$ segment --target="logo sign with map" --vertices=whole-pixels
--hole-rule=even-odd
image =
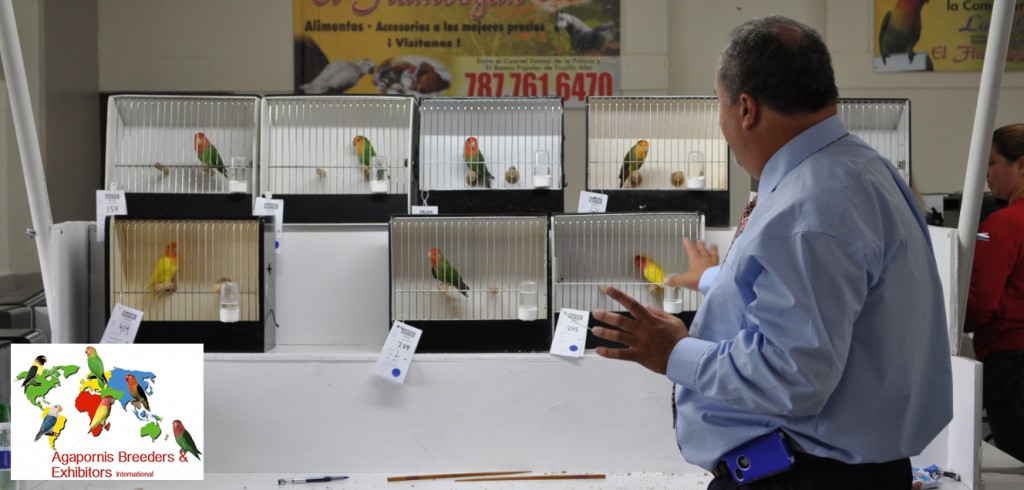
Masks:
[[[198,344],[97,344],[13,344],[11,355],[11,421],[12,479],[19,480],[203,480],[204,419],[203,346]]]

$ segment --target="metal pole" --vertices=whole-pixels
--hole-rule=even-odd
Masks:
[[[50,233],[53,222],[48,198],[44,172],[34,118],[31,106],[27,79],[11,0],[0,0],[0,54],[7,83],[14,123],[27,191],[41,273],[52,332],[60,332],[59,317],[55,312],[59,307],[50,273]]]
[[[964,321],[980,212],[980,208],[994,128],[994,121],[1014,13],[1015,2],[1011,0],[996,0],[993,6],[991,21],[980,85],[961,206],[958,229],[959,249],[958,285],[957,332],[954,353],[959,351],[960,335]]]

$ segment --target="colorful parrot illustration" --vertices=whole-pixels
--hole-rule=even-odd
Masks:
[[[48,410],[46,415],[34,440],[37,441],[44,435],[49,435],[56,424],[58,419],[58,416],[62,409],[61,405],[53,405]]]
[[[358,135],[353,138],[353,145],[355,149],[359,163],[362,167],[364,178],[369,178],[369,170],[371,166],[372,158],[376,156],[376,153],[368,138],[362,135]]]
[[[306,94],[316,94],[331,93],[335,94],[344,93],[356,84],[364,75],[373,73],[376,65],[369,59],[359,59],[355,63],[344,60],[337,60],[326,65],[320,73],[310,82],[298,87]]]
[[[105,387],[107,383],[103,361],[99,356],[95,348],[91,346],[88,346],[85,352],[88,358],[88,366],[91,374],[99,380],[99,385],[101,389]]]
[[[134,375],[129,373],[127,374],[125,379],[127,383],[129,393],[135,401],[141,403],[144,408],[148,411],[151,411],[148,401],[148,398],[145,391],[139,383]]]
[[[26,377],[22,385],[26,393],[29,386],[36,384],[35,381],[37,377],[43,372],[43,366],[47,361],[46,357],[42,355],[38,355],[34,360],[31,366],[28,370]]]
[[[454,268],[437,248],[430,248],[428,252],[428,257],[431,263],[431,272],[434,278],[444,284],[452,285],[458,289],[464,296],[468,297],[469,286],[465,284],[459,272]]]
[[[644,254],[641,254],[634,257],[634,265],[640,269],[645,280],[659,288],[663,286],[666,275],[661,266]]]
[[[626,180],[633,172],[638,170],[642,167],[649,152],[649,144],[647,140],[640,140],[633,145],[625,155],[619,175],[619,187],[622,188]]]
[[[490,188],[494,177],[489,171],[485,163],[484,157],[480,151],[477,138],[473,137],[469,137],[466,141],[464,147],[464,159],[468,170],[474,172],[477,178],[477,182],[482,181],[485,187]]]
[[[192,437],[179,420],[173,420],[172,427],[176,442],[181,447],[180,454],[190,453],[194,455],[197,460],[201,460],[200,455],[202,454],[198,449]]]
[[[148,288],[155,293],[159,290],[163,290],[162,286],[163,284],[175,281],[178,261],[177,248],[176,242],[172,242],[166,246],[164,254],[158,260],[152,272]]]
[[[879,48],[882,61],[884,65],[889,54],[907,52],[909,62],[913,62],[915,54],[913,48],[920,38],[922,28],[921,15],[921,9],[928,0],[897,0],[895,7],[885,14],[879,33]]]
[[[93,432],[98,427],[103,427],[106,423],[111,411],[111,407],[114,400],[111,395],[107,395],[102,398],[100,405],[96,409],[87,433]],[[107,427],[109,430],[109,425]]]
[[[227,177],[227,174],[223,159],[217,149],[203,132],[197,132],[194,137],[194,146],[199,160],[205,167],[214,169]]]

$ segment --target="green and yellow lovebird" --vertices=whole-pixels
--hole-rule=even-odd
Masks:
[[[372,158],[376,156],[376,153],[370,141],[364,135],[358,135],[353,138],[352,143],[356,152],[358,160],[363,169],[364,178],[369,178],[369,170],[371,166]]]
[[[634,257],[634,265],[640,269],[645,280],[646,280],[657,288],[663,287],[666,275],[662,267],[647,255],[641,254]]]
[[[640,140],[633,145],[625,155],[619,175],[619,187],[621,188],[633,172],[638,170],[642,167],[649,152],[649,144],[647,140]]]
[[[428,252],[428,257],[431,264],[431,272],[434,278],[444,284],[450,285],[457,288],[461,294],[468,297],[469,286],[465,284],[460,274],[447,260],[437,248],[430,248]]]
[[[482,181],[485,187],[490,188],[494,178],[487,168],[484,157],[480,151],[477,138],[473,137],[469,137],[466,141],[464,147],[464,160],[468,170],[472,171],[476,176],[476,182]]]
[[[36,384],[36,378],[41,375],[44,368],[44,365],[47,361],[46,357],[42,355],[38,355],[33,361],[27,372],[26,376],[22,385],[26,393],[29,386]]]
[[[920,38],[922,29],[921,12],[923,5],[929,0],[897,0],[895,7],[885,14],[879,33],[879,46],[881,59],[884,65],[889,54],[907,53],[909,63],[914,61],[914,53],[913,49]]]
[[[224,162],[216,147],[212,143],[203,132],[197,132],[194,137],[194,145],[199,161],[206,167],[217,171],[227,177],[227,174]]]
[[[197,460],[201,460],[200,455],[202,454],[198,449],[191,435],[184,427],[180,420],[173,420],[172,427],[175,439],[180,448],[180,454],[183,455],[187,453],[193,454]]]
[[[101,389],[105,387],[107,383],[103,361],[99,356],[95,348],[91,346],[88,346],[85,351],[88,359],[87,362],[91,375],[98,379],[99,386]]]

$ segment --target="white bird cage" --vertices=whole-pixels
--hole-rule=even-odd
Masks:
[[[557,97],[522,97],[466,98],[447,97],[423,99],[420,110],[420,133],[418,185],[420,204],[438,205],[442,213],[462,213],[483,214],[513,210],[526,213],[562,211],[564,207],[563,150],[563,101]],[[484,169],[467,165],[467,147],[472,139],[483,160]]]
[[[254,217],[238,219],[183,220],[112,217],[108,221],[107,258],[107,318],[118,303],[142,311],[144,315],[135,341],[141,343],[204,343],[207,352],[261,352],[274,345],[274,327],[268,316],[272,316],[273,292],[274,234],[267,217]]]
[[[608,211],[700,211],[711,226],[726,226],[728,221],[729,148],[719,127],[719,103],[716,97],[663,96],[657,97],[614,96],[610,97],[588,97],[587,102],[587,190],[609,194]],[[646,155],[630,152],[635,147],[645,147]],[[643,162],[639,165],[631,163],[627,169],[626,161]]]
[[[234,216],[241,214],[251,214],[255,181],[254,164],[256,156],[258,135],[258,98],[250,96],[118,95],[109,98],[108,107],[106,147],[106,188],[124,190],[130,215],[165,214],[194,217]],[[209,167],[201,161],[201,155],[213,164]]]
[[[529,216],[427,216],[393,217],[390,223],[391,321],[398,320],[425,329],[419,348],[429,351],[526,351],[544,350],[550,346],[548,303],[548,217]],[[443,272],[434,275],[431,257],[431,249],[439,251],[438,262],[445,260],[459,273],[463,288]]]
[[[591,311],[597,309],[612,311],[625,311],[623,307],[605,295],[605,288],[614,287],[635,298],[643,304],[659,307],[670,313],[695,312],[703,297],[697,292],[680,288],[665,288],[663,284],[651,283],[651,279],[662,279],[655,271],[660,268],[664,275],[679,274],[689,269],[688,259],[682,244],[682,239],[704,240],[704,217],[698,213],[671,213],[657,212],[622,214],[576,214],[556,215],[552,217],[552,311],[557,313],[563,308]],[[587,345],[601,344],[601,340],[591,336]],[[646,276],[641,268],[645,263],[651,270],[650,276]]]
[[[260,191],[285,200],[285,222],[332,223],[386,222],[390,214],[408,214],[410,203],[411,162],[413,157],[415,98],[402,96],[267,96],[262,103],[260,160],[261,164]]]
[[[840,98],[837,104],[838,114],[851,133],[859,137],[875,149],[895,166],[897,171],[909,185],[911,176],[910,163],[910,99],[874,99]]]

